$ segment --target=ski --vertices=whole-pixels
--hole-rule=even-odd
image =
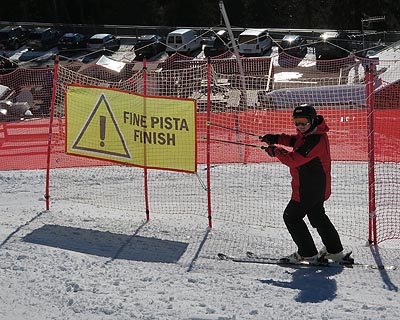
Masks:
[[[217,255],[220,260],[229,260],[234,262],[247,263],[262,264],[266,264],[284,266],[308,267],[328,267],[328,262],[321,262],[313,264],[307,263],[309,262],[304,261],[297,263],[285,262],[279,261],[281,260],[277,258],[267,257],[259,257],[255,256],[249,257],[251,256],[243,257],[237,257],[229,256],[223,253],[218,253]]]
[[[351,263],[339,263],[328,261],[324,263],[319,264],[322,265],[329,267],[344,267],[351,268],[356,267],[369,269],[388,270],[396,270],[397,266],[393,265],[375,264],[367,264],[355,262]],[[250,251],[246,251],[246,255],[248,258],[259,259],[264,259],[264,257],[256,254]],[[313,266],[315,264],[310,264],[306,263],[305,265]],[[350,251],[349,256],[351,253]],[[318,264],[315,265],[318,266]],[[280,259],[275,259],[278,260]],[[302,264],[304,263],[299,263]]]
[[[326,259],[322,259],[316,263],[310,263],[306,261],[293,262],[285,261],[281,261],[280,259],[276,259],[277,263],[277,264],[284,265],[296,265],[305,266],[326,267],[330,267],[334,266],[341,267],[352,267],[354,263],[354,259],[353,261],[352,259],[353,263],[337,263],[331,262]],[[253,259],[258,259],[262,260],[265,258],[247,250],[246,254],[247,257]],[[351,252],[348,255],[350,256]]]
[[[223,253],[218,253],[217,255],[219,260],[227,260],[235,262],[244,263],[265,264],[282,266],[293,267],[306,267],[323,268],[327,267],[342,268],[363,268],[367,269],[388,270],[396,270],[397,266],[392,265],[374,264],[365,264],[356,262],[352,264],[341,264],[327,261],[323,261],[316,263],[311,264],[306,261],[302,261],[297,263],[289,262],[283,262],[278,258],[261,256],[249,251],[246,253],[246,257],[236,257],[227,255]]]

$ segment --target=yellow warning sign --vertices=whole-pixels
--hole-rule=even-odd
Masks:
[[[96,154],[112,155],[116,157],[131,158],[125,142],[110,106],[105,95],[101,93],[95,105],[84,126],[81,130],[71,148],[73,150],[78,150],[87,151]],[[107,131],[107,146],[105,145],[106,135]],[[98,142],[96,145],[96,139]]]
[[[197,149],[196,140],[196,106],[194,100],[159,97],[145,97],[113,89],[76,86],[70,86],[67,92],[65,104],[66,114],[66,143],[67,153],[114,161],[143,167],[174,170],[179,171],[195,172],[197,167],[196,154]]]

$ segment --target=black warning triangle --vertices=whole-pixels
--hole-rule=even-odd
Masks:
[[[131,156],[127,147],[124,139],[106,96],[102,92],[94,108],[71,148],[73,150],[89,151],[87,152],[94,153],[131,159]],[[107,134],[105,130],[105,122],[110,123],[107,119],[111,119],[111,129],[108,125]],[[102,141],[107,136],[113,139],[109,139],[112,143],[105,143]]]

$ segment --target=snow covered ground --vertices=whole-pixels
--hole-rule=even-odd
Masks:
[[[400,270],[377,270],[358,268],[293,268],[270,265],[244,264],[215,259],[218,252],[239,255],[248,250],[280,255],[295,251],[285,228],[272,228],[215,220],[213,229],[208,230],[206,216],[154,214],[146,223],[143,213],[108,209],[87,204],[77,204],[70,201],[59,201],[52,211],[46,212],[43,198],[45,175],[44,171],[7,171],[0,174],[0,320],[30,320],[65,319],[84,320],[111,319],[115,320],[138,319],[181,319],[202,320],[237,319],[400,319]],[[352,250],[357,261],[368,263],[381,260],[386,264],[400,265],[399,242],[384,242],[380,248],[369,248],[344,238],[345,245]]]

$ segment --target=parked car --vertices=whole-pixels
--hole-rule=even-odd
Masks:
[[[178,29],[169,33],[167,37],[166,44],[167,45],[166,50],[167,54],[172,54],[176,52],[184,54],[190,54],[195,51],[201,49],[202,45],[202,40],[193,29]]]
[[[204,55],[207,57],[211,57],[218,56],[230,50],[229,46],[230,44],[230,40],[228,32],[225,30],[220,30],[214,35],[216,36],[211,38],[207,44],[205,44],[204,49]]]
[[[301,61],[307,53],[307,47],[305,39],[298,35],[289,34],[284,36],[280,43],[278,47],[279,56],[278,59],[278,63],[281,67],[286,68],[293,68],[299,65]]]
[[[278,51],[280,53],[284,52],[288,54],[289,55],[296,57],[304,57],[307,52],[306,40],[299,35],[289,34],[285,35],[281,41]]]
[[[325,32],[320,35],[320,42],[315,43],[316,67],[319,70],[325,72],[338,72],[341,68],[345,67],[354,63],[354,57],[352,54],[353,48],[352,39],[348,33],[343,31],[337,31],[333,32]],[[339,60],[335,63],[331,63],[333,62],[327,60]]]
[[[62,34],[57,29],[50,27],[36,27],[29,33],[28,38],[27,45],[30,49],[37,50],[48,50],[56,46]]]
[[[102,50],[117,51],[120,47],[120,39],[115,36],[111,34],[102,33],[100,34],[96,34],[92,36],[88,39],[87,44],[86,46],[89,51],[97,51]]]
[[[73,51],[82,49],[86,48],[86,44],[87,38],[86,36],[80,33],[65,33],[60,39],[58,42],[57,47],[59,51]]]
[[[315,52],[317,60],[327,60],[338,59],[343,58],[349,56],[351,49],[351,38],[347,32],[341,31],[328,31],[330,32],[325,32],[320,35],[319,41],[315,43]]]
[[[7,26],[0,29],[0,49],[16,50],[26,43],[28,38],[28,30],[21,26]]]
[[[260,56],[272,49],[272,40],[268,33],[267,29],[247,29],[241,33],[238,38],[239,53],[244,56]]]
[[[1,56],[0,57],[0,74],[6,74],[11,72],[18,68],[18,64],[8,58]]]
[[[134,52],[137,59],[141,59],[145,58],[147,59],[156,55],[166,50],[165,39],[164,37],[157,35],[151,34],[149,35],[143,35],[138,37],[137,41],[134,46]]]

